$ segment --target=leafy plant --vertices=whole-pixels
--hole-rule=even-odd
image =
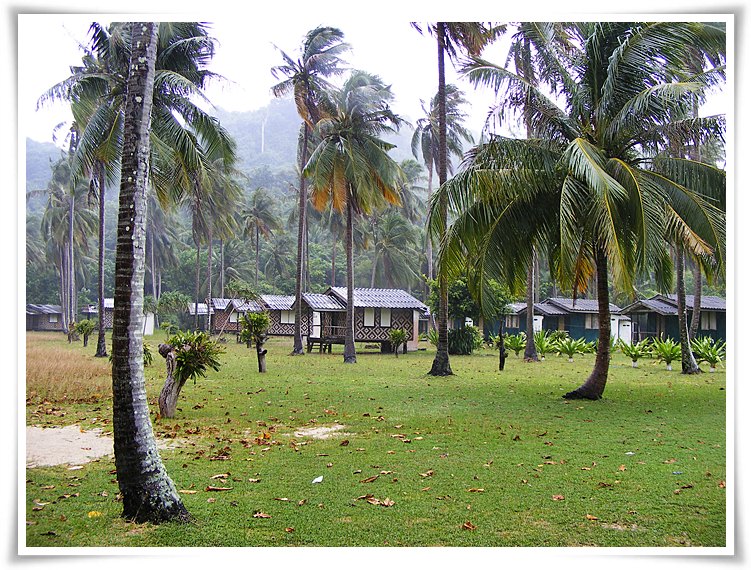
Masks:
[[[556,349],[557,342],[553,341],[549,331],[541,330],[534,333],[534,342],[536,350],[541,359],[544,360],[546,354],[553,353]]]
[[[394,352],[397,358],[398,357],[399,351],[402,346],[406,343],[408,339],[408,335],[406,331],[400,328],[389,330],[389,338]]]
[[[726,343],[723,341],[716,341],[710,337],[701,337],[693,340],[691,344],[692,350],[698,362],[706,362],[710,367],[710,372],[714,372],[718,363],[725,359],[726,353]]]
[[[76,333],[83,337],[83,345],[85,348],[88,344],[88,339],[92,332],[96,329],[97,325],[97,321],[89,319],[83,319],[74,324],[73,328]]]
[[[670,337],[664,340],[660,338],[655,338],[652,344],[652,353],[655,358],[666,363],[667,370],[672,370],[672,362],[681,358],[681,352],[680,345]]]
[[[572,362],[575,354],[584,354],[588,352],[589,348],[589,344],[583,339],[574,339],[568,336],[555,342],[555,346],[558,351],[568,356],[569,361]]]
[[[632,367],[636,368],[638,365],[638,359],[649,356],[651,352],[651,340],[647,338],[630,345],[621,339],[618,342],[618,346],[621,352],[632,360]]]
[[[523,331],[519,333],[514,335],[509,335],[505,337],[505,346],[509,349],[513,351],[518,358],[520,352],[524,350],[526,347],[527,340],[526,335]]]
[[[266,365],[265,356],[268,351],[262,347],[267,339],[267,335],[271,322],[269,314],[264,311],[260,312],[249,312],[239,318],[239,322],[241,326],[240,338],[250,349],[251,343],[255,343],[258,360],[258,368],[261,373],[266,372]]]
[[[144,342],[143,346],[144,366],[150,366],[153,362],[153,354],[150,345]]]
[[[175,368],[175,379],[183,382],[189,379],[195,380],[199,377],[205,377],[209,368],[218,371],[221,364],[218,358],[225,350],[216,342],[211,340],[209,334],[204,331],[180,331],[168,339],[168,344],[176,351]]]
[[[426,335],[426,339],[434,346],[437,346],[438,342],[438,333],[437,329],[433,328],[428,331]]]
[[[449,354],[462,355],[470,355],[477,347],[482,345],[482,336],[478,328],[473,326],[465,326],[448,330],[448,350]]]

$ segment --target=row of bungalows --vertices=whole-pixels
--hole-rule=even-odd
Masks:
[[[399,328],[405,330],[409,338],[407,350],[417,350],[419,323],[428,313],[428,307],[405,291],[398,289],[377,289],[355,288],[353,292],[355,316],[355,342],[377,343],[386,348],[389,341],[389,330]],[[271,322],[269,332],[271,336],[294,336],[296,316],[295,297],[282,295],[262,295],[258,300],[247,302],[232,299],[214,298],[202,306],[204,313],[211,311],[212,333],[240,333],[239,319],[244,313],[267,311]],[[307,340],[309,350],[315,345],[330,350],[332,344],[343,344],[346,321],[347,288],[342,287],[330,287],[323,293],[302,293],[302,310],[301,333]]]
[[[611,336],[630,344],[649,338],[679,338],[677,296],[673,295],[656,295],[646,299],[638,300],[623,308],[610,304]],[[571,338],[582,338],[588,341],[597,340],[599,333],[598,301],[594,299],[549,298],[534,305],[533,330],[566,331]],[[702,296],[699,328],[696,336],[708,336],[718,340],[726,340],[726,303],[724,298],[712,296]],[[526,331],[527,303],[512,303],[504,321],[506,333],[513,334]],[[686,296],[687,320],[691,319],[693,311],[693,296]]]
[[[581,338],[588,342],[597,340],[599,333],[599,324],[598,303],[597,299],[577,299],[554,297],[534,304],[533,327],[536,332],[540,330],[553,331],[566,331],[571,338]],[[630,344],[632,340],[631,320],[616,304],[609,303],[611,316],[610,320],[611,336]],[[527,303],[511,303],[510,312],[505,317],[505,331],[511,334],[515,334],[526,331],[527,315]]]

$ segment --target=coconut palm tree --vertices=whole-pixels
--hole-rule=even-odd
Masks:
[[[428,32],[435,36],[437,42],[438,76],[437,106],[438,122],[438,153],[436,162],[439,184],[443,185],[447,179],[448,157],[447,117],[447,96],[445,76],[445,55],[454,61],[459,52],[463,51],[472,55],[479,55],[484,47],[500,33],[501,29],[476,22],[437,22],[428,26]],[[436,376],[452,375],[448,352],[448,285],[443,271],[438,277],[439,287],[438,338],[436,354],[429,374]],[[445,205],[442,201],[440,211],[443,229],[448,225],[448,215]],[[413,24],[416,29],[422,33],[419,25]],[[441,238],[444,234],[438,233]]]
[[[399,204],[398,188],[402,172],[398,165],[387,153],[393,146],[379,137],[397,131],[402,121],[388,106],[394,95],[379,77],[362,71],[353,71],[340,90],[331,93],[332,114],[318,121],[316,131],[321,141],[312,154],[304,171],[311,181],[311,196],[314,207],[321,212],[330,204],[333,209],[346,215],[345,248],[347,260],[347,306],[344,357],[345,363],[356,363],[354,339],[354,285],[353,238],[354,216],[360,214],[366,215],[385,203]]]
[[[127,96],[124,109],[123,152],[122,166],[124,171],[134,175],[121,178],[118,216],[114,321],[112,340],[113,416],[114,449],[117,478],[122,500],[124,518],[138,522],[186,521],[190,519],[174,484],[167,474],[159,455],[149,416],[143,367],[143,339],[142,335],[143,301],[145,216],[149,155],[149,129],[153,98],[157,39],[157,24],[152,22],[130,24],[132,47],[127,84]]]
[[[280,50],[284,64],[272,68],[272,75],[277,79],[284,77],[282,81],[271,88],[273,93],[277,98],[292,93],[298,113],[303,121],[301,128],[302,133],[298,153],[300,174],[298,206],[297,266],[295,294],[295,325],[292,355],[303,355],[302,332],[302,293],[304,274],[303,266],[306,226],[306,211],[307,195],[304,169],[309,157],[309,142],[315,125],[326,112],[322,108],[322,95],[332,87],[325,78],[338,76],[344,73],[342,55],[351,47],[343,41],[344,35],[339,29],[331,27],[317,27],[306,34],[299,59],[295,60],[284,52]]]
[[[254,284],[257,288],[258,282],[260,239],[261,235],[267,240],[274,232],[282,229],[282,225],[281,221],[274,210],[272,200],[266,190],[262,188],[258,188],[249,197],[246,205],[242,210],[241,217],[244,222],[244,233],[246,237],[251,237],[255,247],[255,269]]]
[[[417,237],[417,228],[413,225],[395,209],[391,209],[379,219],[374,238],[374,258],[371,277],[371,287],[376,287],[376,276],[379,274],[383,276],[381,282],[389,288],[394,288],[398,284],[404,286],[413,282],[419,277],[419,273],[415,270],[414,261],[418,254],[416,249]]]
[[[558,281],[580,295],[594,278],[599,310],[599,339],[594,369],[585,382],[563,397],[597,399],[602,396],[608,375],[610,338],[609,279],[622,291],[633,291],[634,277],[652,270],[663,285],[672,269],[664,238],[666,229],[694,254],[712,256],[721,266],[724,262],[724,215],[719,202],[725,188],[724,172],[713,166],[671,156],[668,143],[678,137],[697,141],[722,134],[724,122],[720,116],[689,120],[673,120],[690,101],[690,97],[721,81],[725,34],[720,26],[702,23],[595,23],[523,24],[533,46],[536,70],[543,89],[502,67],[476,57],[464,68],[472,82],[506,89],[500,104],[505,111],[528,111],[536,138],[519,140],[495,136],[469,153],[467,167],[438,191],[456,214],[441,251],[442,272],[462,271],[468,260],[474,268],[471,286],[481,304],[489,277],[500,277],[514,289],[522,286],[532,257],[528,243],[548,243],[549,261]],[[673,81],[687,41],[702,52],[711,69],[687,81]],[[441,230],[438,200],[431,204],[432,231]]]

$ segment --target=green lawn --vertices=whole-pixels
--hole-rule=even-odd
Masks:
[[[164,364],[159,355],[145,372],[156,433],[178,444],[161,455],[195,522],[191,524],[137,525],[122,520],[112,457],[85,464],[82,469],[38,468],[26,470],[26,544],[31,547],[68,546],[612,546],[625,547],[726,546],[725,370],[688,377],[646,359],[636,370],[619,354],[614,356],[604,399],[596,402],[562,400],[562,394],[578,386],[592,367],[593,355],[581,356],[570,364],[565,357],[548,356],[544,362],[528,363],[510,356],[504,372],[497,371],[497,352],[483,351],[470,357],[451,357],[454,377],[427,377],[433,355],[431,349],[405,355],[359,354],[357,365],[343,365],[341,354],[290,357],[290,339],[269,341],[268,374],[258,374],[254,350],[229,342],[221,370],[184,387],[176,419],[155,421],[156,399],[163,380]],[[110,428],[111,400],[94,398],[84,403],[28,401],[27,423]],[[79,351],[82,359],[93,359],[95,340],[87,349],[58,340],[45,342],[52,358],[56,352]],[[300,428],[344,426],[328,440],[293,435]]]

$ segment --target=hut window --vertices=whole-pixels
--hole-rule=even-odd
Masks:
[[[717,330],[716,313],[714,312],[701,312],[701,328],[704,330]]]
[[[364,327],[375,327],[375,308],[364,308]]]
[[[237,323],[238,321],[238,313],[233,311],[229,316],[229,322],[232,323]]]
[[[49,317],[49,323],[58,323],[58,316],[55,314],[50,314]]]
[[[295,311],[286,311],[282,310],[280,316],[280,320],[282,324],[295,324]]]
[[[508,328],[518,329],[519,327],[519,316],[517,315],[507,315],[505,321],[505,326]]]
[[[590,329],[595,329],[599,327],[598,320],[598,314],[585,314],[585,328]]]
[[[391,327],[391,308],[380,308],[380,327]]]

